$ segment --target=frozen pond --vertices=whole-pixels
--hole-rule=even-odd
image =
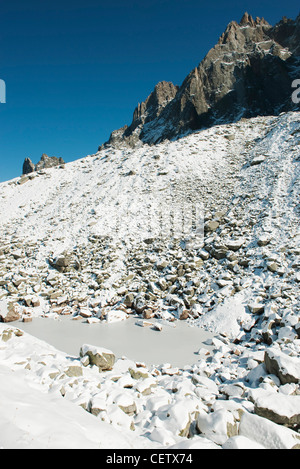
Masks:
[[[124,356],[130,359],[143,362],[147,365],[158,365],[169,362],[172,366],[179,367],[196,363],[200,357],[196,354],[201,347],[211,350],[211,346],[203,343],[213,335],[198,327],[192,327],[182,321],[162,324],[162,330],[158,331],[149,326],[142,327],[136,324],[137,318],[130,318],[124,321],[109,323],[100,323],[92,324],[79,320],[75,320],[69,316],[62,316],[58,319],[42,318],[38,317],[27,323],[21,323],[18,327],[32,335],[52,345],[59,350],[73,356],[78,356],[81,345],[85,343],[104,347],[113,351],[117,358]]]

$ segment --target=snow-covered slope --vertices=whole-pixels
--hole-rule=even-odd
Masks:
[[[134,151],[126,148],[103,150],[96,154],[68,164],[62,169],[58,167],[46,170],[21,178],[2,184],[0,188],[1,206],[1,232],[21,238],[24,232],[27,240],[41,240],[45,246],[40,248],[46,253],[52,249],[57,252],[71,248],[80,243],[85,244],[90,235],[116,235],[117,228],[122,241],[126,236],[140,239],[147,236],[148,225],[150,221],[150,233],[159,234],[159,213],[167,217],[170,210],[170,203],[185,206],[191,197],[193,202],[203,206],[206,211],[219,204],[228,204],[234,188],[240,177],[239,170],[246,160],[240,154],[244,152],[245,140],[252,142],[263,134],[266,125],[273,119],[257,119],[237,125],[220,126],[190,135],[182,139],[153,146],[144,145]],[[228,135],[234,133],[235,140],[228,140]],[[137,228],[138,221],[141,225],[141,233]],[[149,206],[152,210],[149,218]]]
[[[299,255],[299,199],[300,113],[293,112],[274,117],[259,117],[228,125],[221,125],[154,146],[142,145],[136,149],[108,147],[83,159],[0,184],[0,316],[7,321],[10,315],[18,321],[40,315],[70,314],[94,322],[126,319],[130,314],[163,325],[163,320],[187,319],[191,326],[206,328],[216,336],[213,353],[200,349],[198,366],[177,370],[164,366],[147,370],[144,377],[137,378],[141,365],[120,360],[112,371],[101,373],[101,396],[95,387],[93,368],[85,366],[77,356],[71,359],[47,350],[47,344],[37,345],[33,339],[17,333],[6,324],[1,325],[0,357],[1,391],[5,396],[5,407],[1,406],[0,446],[22,447],[32,441],[32,446],[56,446],[56,442],[36,420],[25,435],[24,421],[28,416],[15,408],[20,396],[7,393],[11,385],[25,377],[23,394],[28,406],[35,406],[29,396],[31,386],[45,394],[45,411],[55,404],[51,399],[51,389],[56,390],[55,398],[84,404],[90,412],[93,398],[100,399],[99,436],[106,431],[100,419],[125,432],[122,437],[113,430],[102,446],[111,447],[111,438],[116,446],[158,446],[197,447],[210,446],[225,447],[256,446],[259,442],[265,447],[292,447],[297,444],[299,423],[299,367],[293,363],[299,359]],[[77,433],[84,447],[99,445],[81,429],[94,426],[95,416],[88,416],[90,423],[83,422]],[[66,375],[65,371],[72,363],[82,370],[76,378]],[[257,441],[257,426],[266,432],[266,440]],[[281,405],[270,410],[273,392]],[[133,415],[120,411],[120,406],[132,407]],[[297,416],[288,414],[291,399]],[[71,445],[70,440],[62,436],[63,445]],[[69,402],[65,411],[70,420]],[[76,410],[75,421],[82,419]],[[5,439],[4,426],[10,429]],[[229,427],[235,429],[233,434],[226,432]],[[126,439],[132,433],[137,440]],[[42,347],[38,357],[36,347]],[[284,415],[278,416],[280,406]]]
[[[260,117],[193,133],[181,139],[153,146],[144,145],[137,149],[106,149],[96,154],[68,164],[22,177],[0,185],[0,221],[2,290],[0,296],[18,296],[34,293],[28,286],[36,283],[44,285],[49,274],[49,260],[53,262],[63,253],[67,252],[76,268],[72,277],[90,282],[92,295],[101,286],[107,289],[113,284],[116,289],[124,287],[126,277],[134,271],[132,283],[137,276],[138,264],[150,256],[143,277],[151,281],[158,280],[151,267],[166,255],[170,275],[175,273],[171,258],[184,259],[200,266],[203,256],[200,248],[210,251],[208,264],[215,259],[221,260],[223,255],[218,248],[227,249],[224,255],[227,259],[232,249],[223,245],[234,237],[243,240],[238,253],[253,265],[265,261],[277,261],[281,269],[290,248],[296,248],[299,208],[298,198],[299,190],[299,113],[289,113],[276,117]],[[270,243],[267,248],[269,255],[256,247],[259,236],[267,236]],[[193,249],[185,250],[182,241],[190,239],[193,234]],[[203,224],[215,220],[217,224],[208,224],[203,235]],[[14,276],[20,276],[19,266],[23,268],[20,279],[14,282]],[[201,267],[200,271],[203,276],[207,270]],[[252,268],[241,272],[254,272]],[[172,239],[174,249],[169,248]],[[22,288],[26,282],[27,290]]]
[[[240,200],[238,196],[246,198],[250,193],[257,194],[257,210],[265,209],[270,217],[280,204],[294,204],[295,198],[287,192],[297,180],[296,163],[299,118],[297,112],[274,118],[256,118],[229,125],[218,126],[189,135],[181,139],[153,146],[144,145],[134,151],[126,148],[104,150],[95,154],[65,165],[63,169],[56,167],[0,184],[1,210],[1,237],[25,237],[27,242],[38,240],[42,242],[40,250],[46,254],[52,251],[58,252],[87,242],[90,235],[117,235],[117,229],[121,240],[125,236],[142,239],[149,233],[161,234],[157,213],[167,216],[170,210],[170,203],[187,207],[190,202],[202,206],[206,214],[215,208],[226,209],[233,203]],[[266,156],[262,165],[247,167],[256,156]],[[239,208],[243,215],[246,204],[242,204]],[[255,207],[254,201],[250,200],[246,205]],[[141,231],[137,226],[139,221],[141,225]]]

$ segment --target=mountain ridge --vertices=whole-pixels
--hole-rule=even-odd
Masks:
[[[235,122],[242,117],[254,117],[258,115],[277,115],[283,111],[295,110],[295,106],[290,99],[293,74],[300,69],[299,63],[300,47],[300,14],[294,21],[285,17],[273,27],[263,18],[254,18],[246,12],[239,23],[231,21],[219,38],[216,44],[206,55],[199,65],[188,74],[180,87],[167,82],[159,82],[152,93],[134,109],[132,123],[112,132],[108,141],[101,146],[125,144],[132,146],[138,145],[142,142],[152,144],[183,135],[187,132],[209,127],[217,123]],[[153,106],[153,101],[157,88],[159,88],[162,99]]]

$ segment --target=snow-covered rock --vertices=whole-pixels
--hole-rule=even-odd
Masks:
[[[254,389],[250,391],[250,395],[255,405],[255,413],[272,421],[292,428],[300,424],[300,395],[287,395],[277,392],[272,392],[262,389]]]
[[[300,363],[299,356],[291,356],[283,352],[280,349],[272,348],[266,350],[264,360],[265,366],[269,373],[273,373],[278,376],[282,384],[289,383],[300,383]]]
[[[86,355],[89,359],[89,364],[97,366],[99,370],[103,371],[112,369],[115,362],[115,356],[113,352],[107,349],[101,347],[97,347],[88,344],[84,344],[80,349],[80,357],[84,358]]]
[[[231,437],[238,434],[238,429],[236,421],[233,414],[229,411],[221,408],[217,410],[208,414],[204,412],[200,412],[197,421],[197,427],[201,434],[210,439],[217,444],[222,445]]]
[[[243,436],[261,445],[267,449],[300,449],[300,437],[298,433],[283,426],[277,424],[263,417],[246,412],[242,415],[239,427],[239,435]]]

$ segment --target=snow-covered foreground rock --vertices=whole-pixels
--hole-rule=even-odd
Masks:
[[[1,393],[1,447],[7,449],[31,449],[72,448],[76,449],[119,448],[132,448],[130,440],[107,424],[97,421],[89,414],[67,402],[60,399],[50,393],[46,394],[26,382],[26,374],[19,372],[12,373],[7,367],[1,367],[1,381],[0,385]]]
[[[228,346],[214,338],[215,349],[199,360],[197,365],[173,368],[168,364],[152,367],[123,358],[115,361],[112,351],[86,344],[81,347],[78,357],[69,356],[15,327],[2,324],[0,328],[0,384],[1,394],[0,417],[0,443],[3,448],[133,448],[213,449],[226,448],[259,448],[288,449],[300,447],[300,435],[295,431],[300,421],[300,396],[295,394],[297,387],[294,383],[282,385],[276,375],[269,374],[264,364],[263,353],[238,346]],[[282,426],[276,422],[276,414],[285,419]]]
[[[153,146],[109,148],[65,166],[47,169],[0,185],[0,330],[0,387],[4,398],[0,404],[0,445],[4,447],[27,447],[230,448],[294,448],[300,445],[299,380],[300,325],[299,316],[299,267],[300,263],[299,200],[300,113],[287,113],[276,117],[260,117],[196,132],[177,140]],[[164,362],[151,366],[126,358],[115,358],[113,350],[101,350],[93,363],[95,344],[83,344],[75,356],[66,355],[22,331],[22,321],[34,321],[37,316],[56,317],[67,315],[95,327],[101,322],[125,321],[137,314],[141,327],[154,322],[158,335],[165,324],[185,319],[193,329],[207,330],[212,336],[207,348],[199,343],[197,362],[178,368]],[[100,362],[106,366],[99,372]],[[60,423],[65,414],[65,426]]]
[[[72,361],[45,343],[37,340],[30,336],[25,336],[23,343],[14,343],[11,351],[1,345],[1,355],[6,351],[4,363],[1,358],[0,373],[1,405],[0,416],[0,447],[5,448],[43,449],[48,448],[81,448],[85,449],[118,448],[132,448],[136,446],[143,447],[143,440],[135,444],[133,435],[127,435],[105,423],[97,421],[88,413],[83,410],[81,406],[73,405],[68,399],[62,400],[61,395],[55,388],[53,378],[59,368],[63,369],[66,365],[66,376],[76,376],[76,367],[72,368]],[[20,338],[18,329],[8,329],[13,332],[13,336]],[[32,374],[30,364],[35,362],[35,372]],[[18,355],[21,361],[12,363]],[[5,331],[1,331],[2,341],[5,336]],[[22,360],[26,355],[27,367]],[[88,379],[93,380],[93,372]],[[97,381],[95,375],[93,381]]]

